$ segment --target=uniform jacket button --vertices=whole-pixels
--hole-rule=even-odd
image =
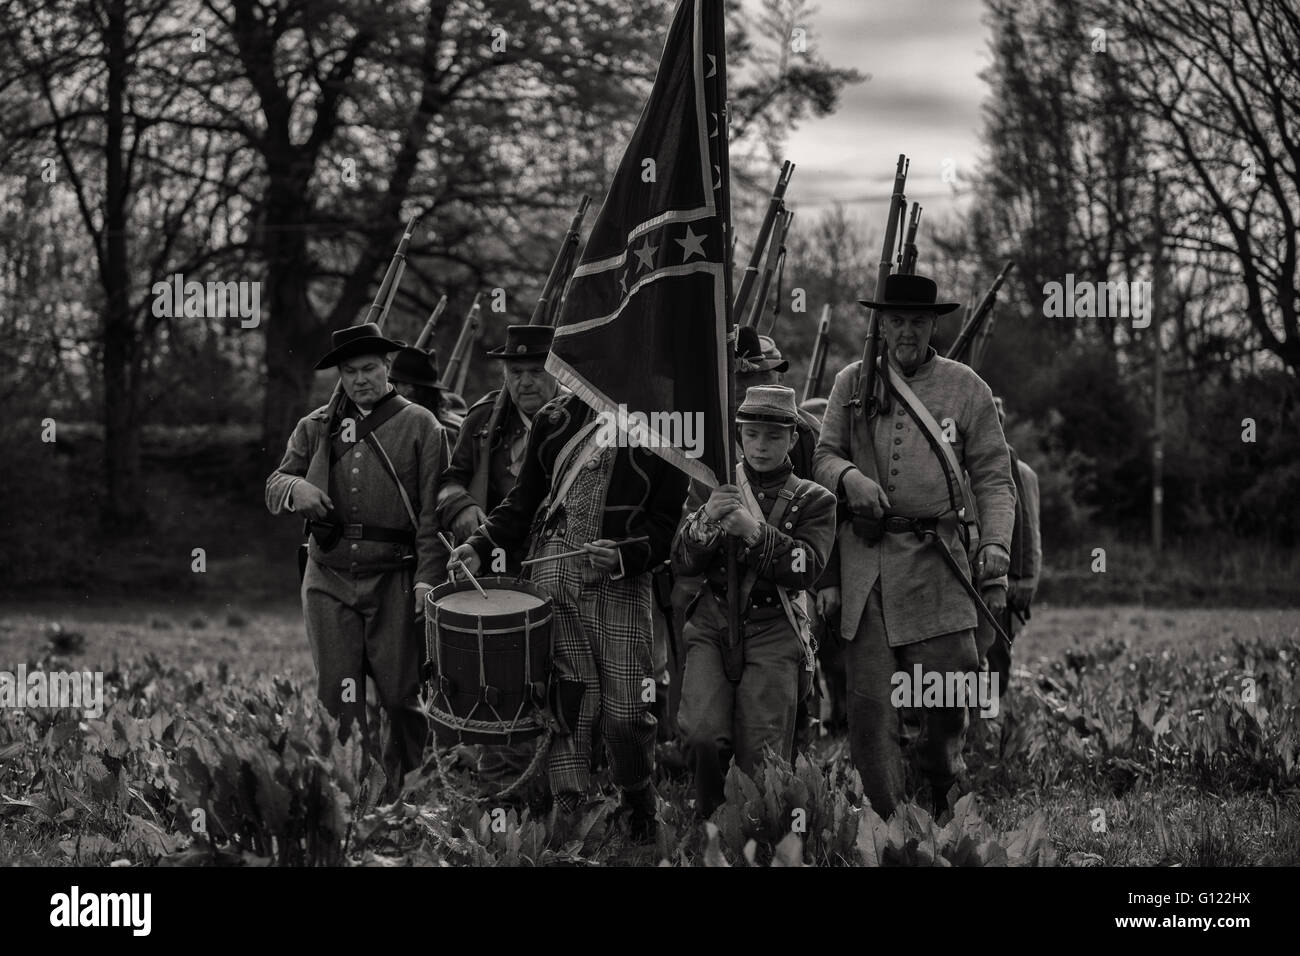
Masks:
[[[792,523],[787,521],[784,525],[786,529],[788,529],[792,528]]]
[[[903,427],[903,423],[901,422],[897,422],[895,427],[897,428],[895,429],[902,429]]]
[[[354,452],[354,458],[360,458],[361,456],[361,452],[362,451],[358,450]]]

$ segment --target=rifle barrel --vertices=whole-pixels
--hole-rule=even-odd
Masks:
[[[985,318],[993,307],[997,294],[1014,264],[1014,260],[1007,260],[976,308],[959,332],[948,352],[947,358],[958,361],[964,361],[963,356]]]
[[[562,293],[573,270],[583,221],[590,203],[590,197],[584,194],[554,260],[541,294],[529,321],[529,325],[554,325],[559,311],[551,306],[558,294]]]
[[[742,321],[758,275],[760,261],[767,247],[777,215],[783,204],[783,198],[795,165],[788,160],[784,162],[762,223],[757,241],[751,253],[750,261],[743,275],[732,306],[732,313],[738,325]]]
[[[475,295],[471,306],[464,319],[456,342],[444,373],[442,384],[455,390],[457,384],[462,378],[462,370],[466,365],[466,358],[478,326],[481,292]]]
[[[415,348],[425,349],[431,339],[438,320],[445,309],[449,298],[444,293],[432,311],[415,343]]]
[[[877,301],[883,295],[890,268],[895,242],[900,210],[904,201],[904,193],[909,162],[905,154],[900,154],[897,162],[896,173],[876,281],[874,296]],[[863,355],[852,404],[861,407],[865,418],[870,418],[875,397],[876,367],[880,341],[880,319],[879,310],[873,309],[869,320]]]
[[[817,395],[820,389],[826,361],[830,326],[830,307],[828,302],[823,307],[812,355],[810,360],[801,401],[805,402]]]
[[[782,252],[786,235],[794,214],[787,211],[782,203],[778,212],[777,223],[772,234],[767,250],[767,254],[757,294],[746,324],[756,328],[759,324],[769,296],[772,278],[775,272],[777,261]]]

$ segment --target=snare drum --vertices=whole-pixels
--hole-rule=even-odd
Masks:
[[[512,743],[538,736],[544,729],[536,711],[545,704],[552,657],[551,629],[552,603],[547,593],[532,583],[508,577],[482,577],[477,580],[486,593],[486,599],[468,581],[449,582],[431,590],[426,597],[426,647],[430,672],[431,713],[437,735],[444,745],[457,742]]]

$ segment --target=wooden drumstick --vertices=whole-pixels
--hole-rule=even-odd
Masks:
[[[471,583],[484,599],[488,599],[486,593],[479,584],[474,576],[462,560],[457,559],[456,563],[459,564]],[[454,551],[454,545],[442,532],[438,532],[438,536],[443,544],[448,548],[449,552]]]
[[[578,549],[553,555],[530,559],[521,562],[521,567],[582,555],[589,553],[584,549]],[[616,548],[626,545],[647,542],[649,536],[641,536],[614,542],[612,546]]]

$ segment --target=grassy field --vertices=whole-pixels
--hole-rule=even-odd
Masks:
[[[1272,865],[1300,863],[1300,675],[1300,611],[1043,607],[1018,643],[1013,685],[998,719],[977,721],[968,747],[971,795],[937,823],[911,803],[886,824],[865,808],[841,738],[823,737],[798,766],[769,765],[752,780],[732,773],[729,802],[707,823],[694,818],[688,777],[676,772],[670,746],[661,767],[662,831],[658,847],[625,846],[613,817],[614,799],[593,806],[579,835],[563,844],[553,839],[537,809],[500,805],[482,795],[455,752],[431,753],[422,772],[409,776],[403,801],[379,806],[380,773],[363,774],[359,747],[338,744],[310,696],[312,668],[297,607],[284,603],[244,607],[182,603],[154,611],[124,598],[121,603],[30,602],[0,610],[0,669],[104,670],[109,709],[102,719],[81,721],[68,711],[0,709],[0,864],[114,863],[537,864],[711,865],[780,864]]]

